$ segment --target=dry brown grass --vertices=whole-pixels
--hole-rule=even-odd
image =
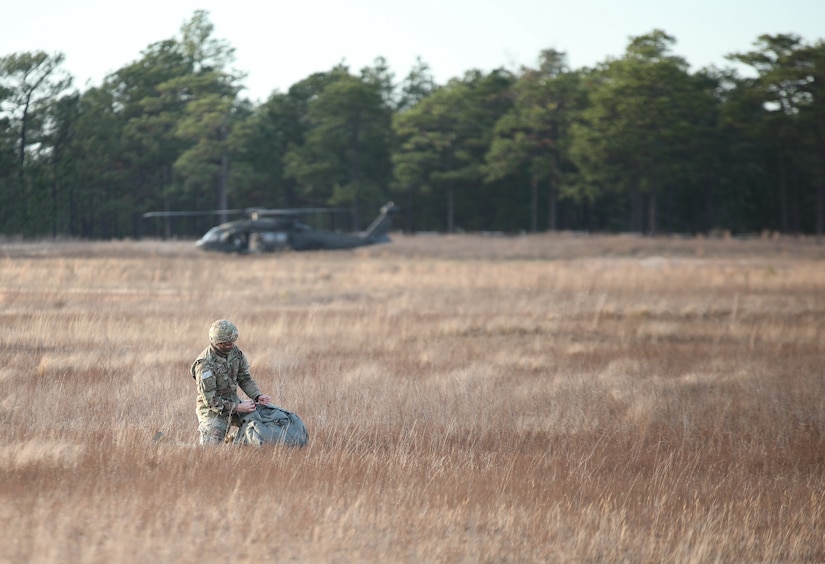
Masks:
[[[4,540],[0,560],[11,562],[165,562],[282,560],[340,562],[402,561],[407,562],[792,562],[825,560],[825,248],[810,240],[684,240],[569,236],[494,239],[397,237],[394,244],[350,252],[238,257],[198,254],[188,242],[4,243],[0,246],[0,495]],[[205,347],[207,326],[220,316],[235,320],[258,382],[281,406],[298,412],[309,426],[312,442],[308,448],[197,448],[193,385],[188,364]]]

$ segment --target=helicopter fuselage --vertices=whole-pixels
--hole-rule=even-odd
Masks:
[[[326,249],[330,250],[345,249],[390,242],[388,234],[392,224],[392,216],[398,212],[398,207],[391,202],[381,207],[379,215],[363,233],[353,234],[315,229],[294,218],[304,213],[314,213],[320,210],[309,208],[304,208],[281,210],[271,210],[263,208],[248,208],[246,212],[250,218],[226,222],[212,228],[196,242],[196,246],[202,250],[231,253],[249,253],[282,251],[288,249],[299,251]],[[157,211],[144,213],[143,218],[192,216],[216,213],[237,213],[239,210],[214,210],[210,212],[196,211]]]
[[[258,219],[256,220],[240,220],[229,222],[213,227],[196,242],[196,246],[203,250],[234,253],[255,252],[272,252],[291,248],[290,241],[293,231],[299,231],[305,226],[297,222],[278,219]]]
[[[195,243],[197,247],[203,250],[233,253],[275,252],[288,250],[301,251],[326,249],[330,250],[349,249],[379,243],[390,242],[386,232],[388,225],[385,211],[380,218],[381,225],[374,224],[379,228],[369,230],[363,234],[350,234],[341,232],[318,230],[295,220],[262,218],[232,221],[214,227]]]

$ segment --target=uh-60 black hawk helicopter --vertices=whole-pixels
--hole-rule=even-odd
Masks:
[[[330,212],[327,208],[266,209],[260,208],[249,208],[245,210],[217,210],[205,212],[172,211],[164,212],[150,212],[143,214],[143,218],[229,214],[244,213],[248,218],[226,222],[211,228],[196,242],[196,246],[203,250],[240,254],[292,250],[296,251],[348,249],[392,241],[388,235],[392,225],[392,216],[400,209],[391,202],[381,208],[380,214],[363,233],[353,234],[312,228],[296,218],[309,213]]]

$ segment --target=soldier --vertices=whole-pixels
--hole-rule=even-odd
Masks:
[[[270,396],[262,394],[249,372],[249,365],[243,353],[235,344],[238,337],[238,331],[235,325],[227,320],[216,320],[209,329],[210,344],[192,364],[190,371],[197,384],[198,394],[196,411],[199,422],[200,444],[218,444],[223,443],[231,424],[239,425],[238,414],[253,413],[256,409],[256,404],[265,405],[271,402]],[[237,394],[238,385],[250,399],[242,402]]]

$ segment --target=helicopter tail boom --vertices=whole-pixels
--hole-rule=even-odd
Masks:
[[[381,213],[373,222],[364,233],[364,238],[373,243],[380,243],[389,242],[388,233],[392,225],[392,216],[400,209],[392,203],[394,202],[390,202],[381,208]]]

